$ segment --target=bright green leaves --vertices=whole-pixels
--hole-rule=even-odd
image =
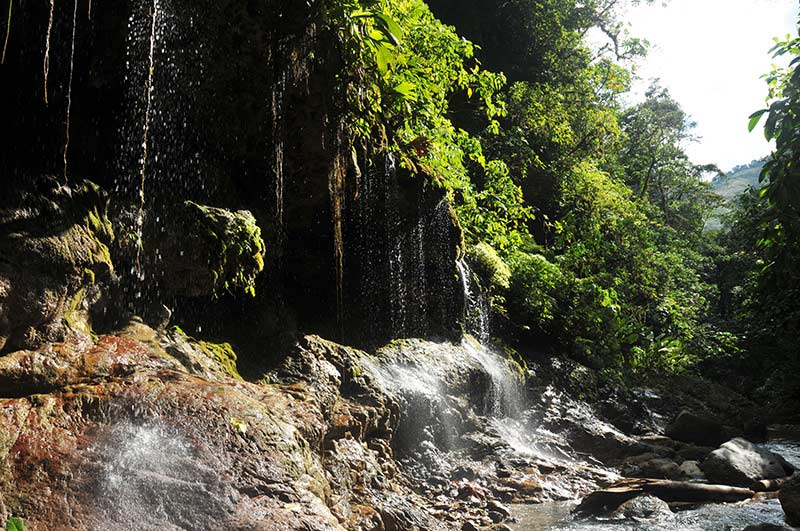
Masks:
[[[409,100],[416,101],[417,99],[416,89],[416,85],[408,81],[403,81],[392,88],[394,92]]]
[[[6,524],[6,531],[25,531],[25,526],[23,520],[19,518],[13,517],[9,518]]]
[[[758,111],[757,111],[749,116],[748,132],[752,132],[759,122],[764,113],[768,112],[768,109],[763,109]]]

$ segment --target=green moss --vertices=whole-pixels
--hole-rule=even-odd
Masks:
[[[511,271],[509,267],[491,246],[486,243],[482,242],[469,248],[467,252],[467,257],[474,271],[485,283],[490,292],[497,294],[505,291],[509,289],[511,275]]]
[[[86,288],[82,287],[78,291],[70,300],[67,308],[64,313],[63,320],[64,324],[72,330],[86,334],[91,335],[92,331],[91,325],[87,317],[86,313],[82,310],[81,306],[86,294]]]
[[[187,200],[186,204],[193,219],[192,229],[211,246],[212,254],[209,259],[215,294],[226,291],[240,290],[255,297],[255,279],[264,268],[265,245],[261,235],[261,231],[251,213],[247,211],[233,212],[223,209],[205,206]]]
[[[197,344],[204,354],[218,363],[223,370],[230,376],[238,380],[244,380],[239,373],[236,363],[237,356],[230,343],[214,343],[203,341],[198,341]]]

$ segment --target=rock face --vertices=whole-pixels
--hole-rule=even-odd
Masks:
[[[115,335],[47,345],[37,350],[21,351],[2,358],[0,373],[0,430],[6,435],[0,442],[0,518],[20,516],[31,531],[59,530],[160,528],[169,530],[222,528],[244,530],[451,529],[435,520],[423,500],[408,489],[392,458],[391,435],[398,421],[397,408],[356,369],[359,353],[312,337],[305,340],[275,374],[276,383],[259,385],[236,380],[208,351],[189,338],[160,335],[138,323]]]
[[[800,476],[796,475],[780,488],[779,498],[784,511],[786,515],[786,521],[791,525],[796,526],[800,526]]]
[[[60,183],[54,178],[43,178],[27,189],[10,188],[4,195],[0,204],[0,319],[0,352],[20,348],[34,348],[45,341],[62,340],[72,328],[87,331],[86,305],[100,297],[100,285],[111,278],[114,270],[109,250],[114,234],[106,213],[106,202],[97,187],[87,182],[70,187]]]
[[[727,442],[713,452],[702,462],[701,467],[708,480],[712,483],[716,483],[744,487],[748,487],[758,480],[779,478],[791,475],[794,471],[794,467],[777,454],[758,448],[751,443],[741,438],[736,438]]]
[[[717,446],[730,439],[731,435],[729,431],[718,422],[712,419],[699,416],[688,411],[683,411],[666,427],[665,434],[669,437],[679,441],[697,444],[704,446]]]

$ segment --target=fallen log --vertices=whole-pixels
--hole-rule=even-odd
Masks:
[[[626,479],[614,484],[607,488],[591,493],[583,499],[573,512],[583,516],[590,516],[602,514],[614,510],[626,501],[643,494],[649,494],[667,502],[692,502],[696,503],[727,502],[734,502],[752,498],[755,494],[754,490],[744,488],[675,481],[650,479]]]
[[[760,480],[754,483],[750,488],[752,490],[756,492],[774,492],[779,491],[782,486],[791,478],[789,476],[784,478],[770,479],[766,479]]]

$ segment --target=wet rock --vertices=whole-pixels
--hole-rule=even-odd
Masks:
[[[670,518],[674,515],[666,502],[654,496],[648,495],[642,495],[636,497],[621,504],[609,517],[613,519],[648,520],[662,520]]]
[[[750,525],[745,527],[743,531],[792,531],[789,527],[781,525],[774,524],[768,523],[764,523],[760,524]]]
[[[264,268],[265,246],[260,229],[250,211],[231,211],[186,201],[169,216],[165,224],[168,230],[161,232],[162,227],[158,227],[154,242],[159,251],[158,263],[154,271],[162,277],[161,284],[169,294],[188,297],[211,296],[227,291],[239,291],[254,294],[255,278]]]
[[[729,441],[713,452],[702,462],[701,467],[709,482],[744,487],[749,487],[758,480],[779,478],[791,475],[794,471],[794,467],[777,454],[759,448],[744,439],[738,438]]]
[[[505,518],[511,517],[511,511],[505,506],[501,503],[494,500],[490,500],[486,506],[489,511],[493,511],[501,514]]]
[[[706,417],[700,416],[684,410],[666,427],[665,434],[669,437],[679,441],[698,444],[705,446],[717,446],[730,439],[731,435],[728,429],[716,420]]]
[[[674,461],[664,458],[654,458],[639,463],[631,469],[627,468],[623,469],[628,476],[635,477],[641,477],[659,479],[679,479],[683,477],[680,467]]]
[[[365,354],[310,337],[291,354],[284,369],[273,374],[276,384],[257,385],[232,377],[219,359],[203,351],[194,340],[183,335],[161,334],[140,323],[133,323],[118,335],[54,344],[0,358],[0,430],[10,435],[0,442],[4,458],[0,464],[0,520],[21,513],[31,529],[129,529],[147,527],[170,529],[305,529],[311,531],[338,531],[360,529],[445,531],[454,527],[436,519],[427,501],[410,490],[391,455],[391,428],[398,416],[392,402],[355,371],[350,374],[339,372]],[[349,434],[333,432],[332,411],[348,415]],[[305,365],[306,371],[292,378],[292,368]]]
[[[796,475],[780,488],[779,499],[786,516],[786,522],[793,526],[800,526],[800,475]]]
[[[704,460],[715,448],[699,446],[690,444],[686,444],[680,446],[675,455],[676,459],[683,461],[689,460],[700,461]]]
[[[24,348],[33,349],[48,341],[59,341],[70,335],[91,333],[90,306],[101,297],[101,285],[113,280],[114,268],[109,247],[114,240],[114,233],[107,216],[107,200],[96,185],[86,182],[68,187],[52,177],[40,178],[31,188],[5,190],[0,209],[0,333],[0,353]]]
[[[704,479],[705,475],[700,467],[700,463],[697,461],[693,461],[684,461],[680,466],[680,470],[683,475],[687,478],[694,479]]]

